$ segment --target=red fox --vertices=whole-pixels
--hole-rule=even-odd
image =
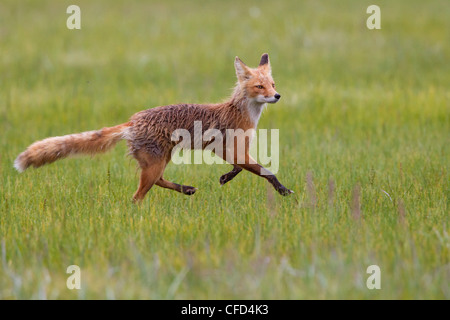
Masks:
[[[245,131],[256,128],[263,109],[266,103],[277,103],[281,96],[275,89],[275,84],[271,74],[271,68],[268,54],[263,54],[257,68],[250,68],[237,57],[234,64],[238,81],[232,95],[226,102],[215,104],[183,104],[162,106],[142,111],[133,115],[128,122],[112,127],[103,128],[99,130],[48,138],[32,144],[15,159],[14,166],[20,173],[30,166],[38,167],[75,154],[94,154],[104,152],[110,149],[120,140],[127,140],[130,152],[137,161],[142,170],[138,189],[133,196],[134,201],[141,201],[154,184],[161,187],[171,189],[187,195],[193,195],[198,188],[178,184],[165,180],[163,174],[167,164],[171,159],[172,151],[176,144],[171,138],[172,133],[179,128],[192,132],[194,128],[194,121],[201,121],[204,130],[213,128],[224,132],[228,129],[241,129]],[[281,195],[288,195],[294,192],[281,184],[273,174],[255,161],[249,153],[249,141],[244,141],[245,149],[241,152],[232,152],[231,158],[227,147],[218,155],[232,164],[234,169],[220,177],[220,184],[223,185],[231,180],[244,169],[267,179]],[[249,136],[239,137],[232,138],[249,140]],[[204,143],[200,146],[204,149],[209,143]],[[226,138],[222,143],[226,144]]]

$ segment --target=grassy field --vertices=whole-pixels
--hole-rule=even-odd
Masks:
[[[1,249],[0,299],[254,299],[450,299],[449,171],[450,117],[450,3],[446,1],[376,1],[381,8],[381,30],[366,29],[366,8],[375,1],[149,1],[4,1],[0,3],[0,234]],[[228,165],[169,165],[165,175],[168,179],[200,188],[192,198],[154,186],[141,206],[132,205],[131,198],[138,184],[138,172],[123,143],[107,155],[66,160],[20,174],[13,169],[13,159],[31,143],[45,137],[91,130],[126,122],[133,113],[150,107],[181,102],[219,102],[228,96],[235,82],[233,59],[238,54],[249,66],[257,66],[261,54],[268,51],[281,101],[264,111],[258,128],[280,129],[280,182],[297,193],[287,198],[274,193],[265,180],[244,172],[222,188],[218,178],[232,167]],[[66,8],[75,2],[81,7],[82,30],[66,29]],[[81,290],[68,290],[66,268],[74,264],[81,267]],[[369,290],[366,285],[368,265],[378,265],[381,270],[381,290]]]

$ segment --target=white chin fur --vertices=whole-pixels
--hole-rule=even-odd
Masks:
[[[257,95],[256,101],[260,103],[274,103],[279,102],[277,101],[279,100],[274,97],[269,97],[267,98],[261,95],[259,95],[258,97]]]
[[[278,102],[280,100],[273,97],[270,98],[267,98],[266,101],[267,103],[271,103],[273,104]]]

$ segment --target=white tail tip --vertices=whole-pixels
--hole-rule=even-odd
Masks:
[[[22,173],[25,169],[22,163],[20,162],[19,157],[14,161],[14,168],[20,173]]]

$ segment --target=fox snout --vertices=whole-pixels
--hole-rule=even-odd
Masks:
[[[282,96],[278,93],[276,93],[272,96],[261,96],[263,95],[258,96],[256,100],[259,102],[264,103],[269,103],[273,104],[279,101],[281,97]]]
[[[276,94],[273,96],[274,101],[272,102],[269,103],[275,103],[279,101],[281,97],[282,96],[278,93],[274,93]]]

